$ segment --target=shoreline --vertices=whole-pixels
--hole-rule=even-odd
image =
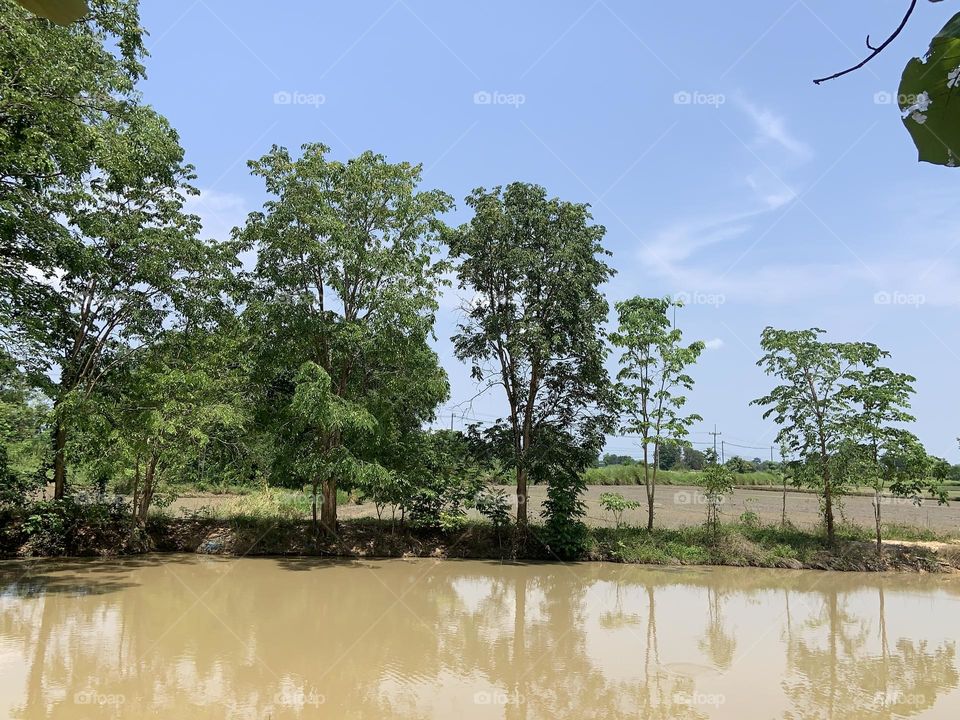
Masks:
[[[499,532],[486,523],[468,523],[462,530],[449,532],[396,526],[391,531],[390,522],[362,518],[341,521],[337,538],[315,538],[310,521],[275,518],[174,518],[154,515],[143,529],[115,523],[73,527],[73,544],[47,547],[40,538],[28,538],[14,521],[1,526],[0,559],[20,559],[135,556],[153,552],[248,557],[272,556],[372,559],[420,558],[555,562],[588,562],[672,566],[742,567],[849,572],[960,573],[960,543],[885,538],[883,557],[878,557],[876,547],[862,528],[846,527],[833,548],[827,545],[822,535],[793,527],[728,524],[714,532],[702,526],[678,529],[656,528],[651,532],[636,527],[588,528],[585,549],[572,557],[560,558],[537,538],[541,528],[533,524],[526,536],[518,536],[512,527]]]

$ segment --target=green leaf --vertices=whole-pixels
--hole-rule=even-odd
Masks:
[[[906,64],[898,91],[898,101],[903,121],[917,148],[919,161],[954,167],[960,157],[960,98],[954,98],[960,87],[960,13],[954,15],[931,41],[928,52],[923,59],[913,58]]]

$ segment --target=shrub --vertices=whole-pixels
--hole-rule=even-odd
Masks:
[[[605,492],[600,495],[599,502],[602,508],[614,515],[615,526],[619,529],[622,525],[622,516],[625,511],[639,508],[641,503],[637,501],[627,499],[622,495],[618,493],[611,493]]]

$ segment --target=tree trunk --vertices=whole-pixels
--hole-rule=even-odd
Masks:
[[[157,455],[151,455],[145,468],[143,480],[143,486],[140,498],[140,506],[138,510],[137,517],[138,521],[142,524],[146,522],[148,514],[155,488],[155,480],[157,464],[159,459]]]
[[[781,522],[782,526],[786,526],[786,510],[787,488],[787,481],[786,474],[783,472],[782,509],[782,513]]]
[[[880,505],[881,497],[879,490],[875,490],[874,503],[875,526],[876,534],[876,545],[878,557],[882,557],[881,517],[881,509]]]
[[[527,483],[527,475],[526,470],[518,468],[516,473],[517,489],[517,526],[525,528],[528,522]]]
[[[647,531],[653,530],[654,514],[654,488],[651,482],[649,465],[648,460],[648,448],[646,442],[644,442],[643,452],[644,468],[644,476],[648,509]]]
[[[834,520],[832,502],[832,489],[830,484],[829,471],[824,475],[824,513],[827,538],[830,545],[835,545],[835,537]]]
[[[66,479],[65,449],[66,441],[66,428],[60,420],[57,420],[55,425],[54,440],[54,498],[58,500],[63,498],[65,493]]]
[[[325,531],[331,535],[336,535],[337,525],[337,485],[335,477],[327,477],[322,484],[322,502],[320,518],[320,524]]]
[[[313,530],[315,536],[319,536],[318,513],[318,506],[317,502],[318,492],[318,487],[320,482],[319,478],[315,478],[312,484],[311,501],[311,510]]]
[[[829,456],[827,452],[826,444],[821,431],[820,446],[821,469],[823,482],[824,510],[824,517],[828,542],[832,547],[835,543],[834,516],[833,517],[832,494],[831,477],[829,465]]]

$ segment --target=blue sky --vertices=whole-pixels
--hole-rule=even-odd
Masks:
[[[473,188],[521,180],[542,183],[553,196],[592,204],[619,273],[607,290],[611,302],[634,295],[684,294],[690,301],[677,318],[687,337],[709,342],[696,369],[690,408],[705,417],[692,439],[706,443],[714,422],[732,444],[769,446],[777,430],[748,401],[765,393],[773,383],[755,366],[763,327],[823,327],[833,340],[872,340],[892,353],[891,366],[916,375],[915,429],[931,452],[958,461],[954,404],[960,352],[960,219],[957,214],[960,171],[919,164],[893,98],[906,59],[922,52],[951,9],[923,2],[906,30],[885,53],[857,73],[818,87],[810,81],[861,60],[867,32],[876,42],[898,24],[907,3],[891,0],[638,3],[621,0],[529,2],[442,3],[423,0],[264,3],[251,0],[145,0],[142,10],[150,51],[144,97],[172,120],[198,173],[202,197],[191,204],[211,237],[221,237],[265,200],[261,184],[246,173],[246,160],[262,155],[274,143],[294,147],[321,140],[342,160],[371,148],[391,159],[424,163],[426,186],[446,189],[459,203],[449,222],[466,220],[463,198]],[[454,328],[456,297],[447,297],[439,319],[437,348],[452,380],[454,406],[476,393],[466,369],[453,359],[448,338]],[[486,421],[502,411],[493,393],[455,411]],[[635,452],[630,440],[614,439],[609,451]],[[452,409],[446,406],[439,422],[449,425]],[[731,450],[752,458],[767,451]]]

